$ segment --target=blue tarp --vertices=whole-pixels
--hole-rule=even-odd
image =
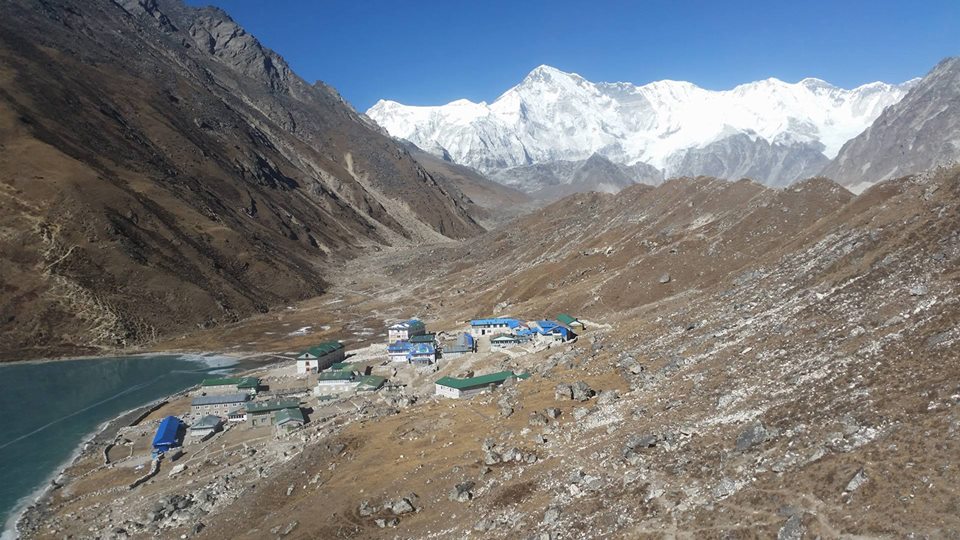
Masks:
[[[154,449],[162,452],[179,445],[179,433],[181,425],[181,421],[176,417],[172,416],[168,416],[161,421],[152,444]]]

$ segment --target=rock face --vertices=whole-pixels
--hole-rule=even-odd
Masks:
[[[802,143],[771,143],[761,138],[753,138],[746,134],[737,134],[711,143],[701,148],[685,149],[670,156],[668,169],[675,175],[682,176],[704,175],[730,179],[751,178],[770,186],[784,186],[795,180],[815,176],[830,161],[823,153],[824,145],[817,141]]]
[[[844,145],[834,160],[821,173],[846,186],[857,187],[857,191],[869,184],[955,162],[960,159],[960,57],[944,59],[928,74],[899,102],[886,109],[867,130]]]
[[[613,162],[597,153],[584,160],[574,161],[556,161],[520,166],[496,171],[490,174],[493,180],[526,192],[536,199],[547,201],[555,200],[573,193],[592,191],[615,193],[626,187],[638,183],[654,185],[661,183],[663,179],[662,171],[644,163],[628,166]]]
[[[533,164],[553,168],[556,162],[576,162],[597,154],[622,165],[644,164],[666,178],[681,175],[712,175],[736,180],[746,175],[769,185],[783,185],[816,172],[850,139],[863,131],[886,107],[902,99],[914,81],[898,85],[872,83],[848,91],[811,77],[792,84],[774,79],[752,82],[724,91],[709,91],[683,81],[658,81],[639,86],[627,83],[593,83],[578,75],[542,65],[490,104],[459,100],[442,106],[416,107],[381,100],[366,113],[392,135],[412,141],[423,149],[489,173]],[[541,182],[548,177],[526,170],[529,179]],[[506,178],[519,182],[525,178],[513,170]]]
[[[187,7],[174,0],[75,1],[62,0],[40,3],[16,0],[5,3],[0,29],[0,62],[9,68],[0,95],[0,127],[6,149],[0,167],[5,196],[0,228],[14,233],[0,237],[0,286],[4,291],[0,354],[21,357],[97,351],[100,347],[129,346],[176,331],[220,324],[320,293],[327,287],[322,270],[374,247],[469,236],[481,231],[463,198],[434,179],[404,149],[351,109],[330,86],[302,81],[277,54],[267,49],[219,9]]]

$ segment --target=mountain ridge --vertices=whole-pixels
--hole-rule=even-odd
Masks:
[[[432,152],[448,154],[452,160],[488,173],[506,168],[561,160],[576,161],[597,153],[619,164],[630,165],[642,162],[661,170],[663,177],[709,174],[734,180],[753,165],[746,156],[763,156],[758,162],[787,165],[756,167],[759,180],[769,185],[782,185],[801,178],[803,173],[820,169],[848,139],[862,132],[885,107],[899,100],[918,81],[914,79],[898,85],[876,82],[846,90],[812,77],[793,84],[770,78],[719,91],[706,90],[688,82],[664,80],[638,85],[627,83],[593,83],[574,73],[567,73],[548,66],[539,66],[490,104],[461,99],[441,106],[407,106],[387,100],[380,100],[365,113],[395,137],[407,139]],[[737,135],[747,135],[751,149],[728,155],[717,169],[701,170],[683,160],[684,155]]]
[[[822,173],[835,178],[839,182],[859,190],[874,183],[944,165],[950,165],[960,159],[960,57],[951,57],[941,61],[913,87],[903,100],[888,108],[861,134],[844,144],[837,156]]]
[[[116,348],[131,348],[177,332],[224,324],[316,295],[326,289],[325,270],[368,250],[469,237],[481,231],[459,195],[449,192],[392,139],[374,130],[328,86],[302,81],[284,61],[217,8],[191,8],[173,0],[90,1],[54,0],[40,4],[16,0],[5,3],[5,18],[0,23],[0,137],[4,150],[0,164],[0,286],[2,290],[0,344],[3,360],[98,353]]]

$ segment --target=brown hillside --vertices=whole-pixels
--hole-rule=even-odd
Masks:
[[[3,302],[0,306],[0,357],[14,359],[78,353],[147,342],[171,332],[219,324],[319,294],[327,288],[324,270],[367,249],[467,237],[482,231],[465,208],[465,199],[453,196],[394,142],[368,126],[333,90],[321,83],[309,85],[294,74],[280,57],[262,46],[220,10],[188,8],[175,1],[78,2],[61,0],[50,2],[6,1],[0,28],[0,269]]]

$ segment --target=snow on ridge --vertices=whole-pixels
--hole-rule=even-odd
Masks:
[[[618,163],[647,163],[662,169],[669,167],[670,157],[688,149],[699,148],[739,132],[775,144],[821,144],[824,156],[833,158],[845,142],[865,130],[886,107],[899,101],[918,79],[895,85],[877,81],[846,90],[819,79],[806,78],[792,84],[773,78],[742,84],[727,90],[706,90],[690,82],[665,80],[639,85],[628,83],[593,83],[580,76],[541,64],[490,104],[459,100],[440,106],[417,107],[381,100],[366,113],[390,133],[424,147],[445,149],[454,161],[488,171],[506,167],[557,160],[581,160],[596,152]]]

